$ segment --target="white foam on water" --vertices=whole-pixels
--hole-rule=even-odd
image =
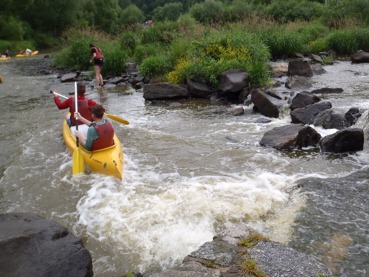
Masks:
[[[126,155],[126,163],[125,178],[123,182],[118,184],[114,178],[101,176],[92,181],[91,186],[85,196],[81,198],[77,205],[77,211],[79,215],[78,224],[84,226],[89,236],[115,248],[117,252],[127,253],[139,257],[135,262],[139,270],[143,272],[150,266],[159,265],[163,268],[172,266],[180,261],[187,255],[198,248],[207,241],[211,241],[216,232],[226,224],[230,222],[251,222],[256,226],[264,226],[260,222],[268,216],[285,207],[289,199],[289,189],[299,176],[289,176],[267,172],[259,172],[231,174],[222,174],[215,176],[184,177],[175,172],[164,174],[156,173],[151,167],[144,168],[137,165]]]

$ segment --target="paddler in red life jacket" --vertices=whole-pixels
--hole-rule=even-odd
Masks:
[[[92,106],[98,104],[94,101],[85,97],[86,86],[84,82],[78,82],[77,87],[77,92],[78,110],[82,116],[91,121],[92,121],[91,112],[90,110]],[[69,108],[70,115],[71,116],[67,118],[68,125],[71,126],[75,126],[76,124],[76,120],[74,116],[75,108],[75,99],[74,97],[70,97],[66,100],[63,102],[60,101],[59,96],[55,93],[57,92],[53,92],[54,96],[54,101],[58,108],[61,109],[65,109]],[[78,125],[84,124],[80,121],[78,121]]]
[[[94,64],[95,75],[96,81],[96,86],[102,86],[104,85],[103,78],[101,74],[104,61],[104,58],[101,49],[100,49],[93,44],[91,43],[90,42],[89,46],[92,56],[89,62]]]
[[[74,114],[76,118],[81,121],[85,124],[89,126],[87,133],[87,138],[81,131],[76,131],[76,137],[78,137],[81,144],[85,149],[90,151],[97,150],[109,147],[115,144],[113,139],[114,135],[114,130],[112,125],[109,120],[103,118],[104,112],[104,108],[100,105],[96,105],[91,108],[91,111],[93,122],[92,122],[81,116],[80,112],[75,112]]]

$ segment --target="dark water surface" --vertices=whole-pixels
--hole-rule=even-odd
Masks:
[[[71,175],[72,159],[64,144],[61,131],[61,124],[66,111],[58,111],[49,92],[52,88],[65,95],[73,91],[73,83],[61,84],[55,74],[44,76],[37,74],[36,66],[46,63],[45,59],[35,57],[24,59],[15,59],[0,63],[0,73],[5,81],[0,86],[1,111],[0,154],[0,212],[34,212],[48,219],[56,220],[82,238],[93,258],[95,276],[117,276],[129,271],[144,271],[164,268],[178,264],[188,254],[213,237],[221,229],[237,222],[244,222],[275,240],[286,243],[290,241],[296,216],[307,205],[304,196],[294,189],[296,180],[307,177],[333,178],[345,176],[367,166],[369,161],[367,146],[360,153],[335,157],[321,155],[319,151],[308,150],[285,153],[259,146],[259,142],[265,132],[275,127],[290,124],[288,106],[281,117],[266,124],[257,123],[261,116],[252,112],[252,107],[245,107],[246,115],[237,117],[217,112],[225,108],[232,109],[232,105],[222,106],[202,100],[174,101],[157,103],[145,102],[141,91],[127,90],[109,90],[99,91],[89,88],[89,97],[104,104],[108,113],[123,117],[131,123],[127,126],[114,123],[115,130],[122,143],[125,156],[125,176],[122,182],[111,177],[95,174],[84,175],[76,178]],[[366,127],[366,112],[369,105],[369,65],[352,65],[348,62],[341,62],[333,66],[326,66],[327,74],[312,77],[314,88],[329,87],[340,87],[345,90],[343,94],[322,96],[326,100],[331,101],[334,108],[345,112],[352,106],[359,107],[363,115],[355,127]],[[346,267],[351,276],[368,276],[363,263],[367,257],[363,257],[356,264],[334,263]],[[343,254],[335,259],[346,259],[352,234],[336,231],[348,241],[340,246]],[[319,247],[313,248],[307,251],[323,260]],[[367,214],[358,214],[359,220],[367,220]],[[339,222],[340,218],[338,210],[332,217]],[[317,130],[325,135],[334,130]],[[333,268],[334,272],[342,272],[342,268]],[[346,209],[351,209],[348,202]]]

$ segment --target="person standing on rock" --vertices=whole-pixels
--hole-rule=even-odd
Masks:
[[[104,58],[101,49],[100,49],[93,44],[91,43],[90,42],[89,46],[92,56],[89,62],[94,64],[95,75],[96,81],[96,86],[102,86],[104,85],[103,78],[101,74],[102,69],[104,61]]]

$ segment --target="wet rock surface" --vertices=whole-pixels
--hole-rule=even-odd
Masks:
[[[261,241],[250,247],[243,246],[239,243],[242,239],[252,236],[257,233],[243,224],[239,224],[223,231],[213,238],[213,241],[206,243],[186,257],[181,265],[164,271],[159,273],[147,273],[143,275],[146,277],[222,277],[255,276],[272,276],[297,277],[316,276],[319,274],[324,274],[324,276],[331,276],[330,270],[314,257],[299,252],[280,243],[267,241]],[[252,269],[248,264],[256,264],[256,269]],[[254,275],[258,273],[267,275]]]
[[[27,276],[59,276],[84,277],[93,276],[91,255],[84,247],[80,239],[75,236],[64,227],[53,221],[47,220],[35,214],[29,213],[10,213],[8,214],[0,214],[0,276],[14,277]]]

